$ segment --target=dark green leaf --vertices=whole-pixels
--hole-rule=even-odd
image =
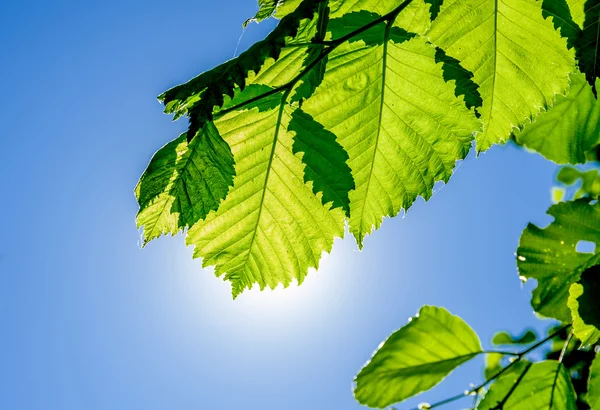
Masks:
[[[401,401],[427,390],[438,384],[455,368],[482,352],[480,341],[474,331],[460,318],[451,314],[443,308],[424,306],[417,315],[405,326],[391,335],[379,348],[356,377],[355,397],[360,403],[371,407],[382,408]]]
[[[578,60],[580,69],[585,75],[588,82],[594,89],[594,93],[598,92],[596,88],[597,83],[596,81],[600,76],[600,0],[585,0],[584,13],[585,17],[583,23],[581,35],[576,45],[576,56]]]
[[[576,336],[580,339],[584,346],[594,344],[600,339],[600,266],[596,265],[589,268],[582,273],[581,278],[578,282],[571,285],[568,303],[573,319],[573,330]]]
[[[298,8],[292,13],[283,18],[276,28],[269,34],[265,40],[258,42],[240,56],[198,76],[186,83],[173,88],[160,95],[159,99],[165,104],[165,112],[175,114],[175,118],[185,115],[190,116],[190,129],[189,134],[193,135],[196,128],[202,126],[203,122],[212,118],[213,108],[222,106],[226,95],[232,97],[236,88],[245,89],[250,74],[255,75],[262,71],[268,58],[278,60],[287,41],[297,35],[301,27],[303,21],[315,19],[318,6],[324,0],[304,0]],[[298,54],[302,58],[305,50],[300,49]],[[290,67],[293,73],[297,71]]]
[[[556,30],[558,30],[563,38],[567,39],[567,47],[572,48],[580,35],[581,30],[577,23],[573,20],[569,6],[566,0],[543,0],[542,5],[542,15],[546,18],[551,17]]]
[[[556,219],[544,230],[530,223],[523,233],[517,253],[517,261],[520,275],[525,279],[531,278],[537,280],[538,284],[533,293],[531,302],[535,311],[547,317],[551,317],[566,322],[571,321],[571,315],[567,303],[569,289],[572,284],[578,281],[582,273],[586,268],[595,264],[594,260],[600,255],[578,252],[576,248],[580,241],[588,241],[596,244],[596,252],[600,252],[600,207],[598,203],[592,205],[586,200],[579,200],[556,204],[549,208],[548,213]]]
[[[513,345],[515,344],[520,345],[529,344],[535,342],[537,338],[536,334],[532,330],[528,330],[520,336],[514,336],[505,331],[499,332],[495,334],[493,338],[492,343],[496,345]]]
[[[219,134],[213,123],[209,122],[189,144],[185,134],[163,147],[155,154],[135,189],[140,208],[137,218],[137,227],[144,227],[144,243],[165,234],[174,234],[206,217],[210,211],[216,210],[232,184],[235,173],[233,156],[229,147]]]

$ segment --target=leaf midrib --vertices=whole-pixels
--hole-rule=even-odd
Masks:
[[[275,129],[273,141],[269,158],[267,165],[267,168],[258,209],[258,213],[255,226],[253,230],[253,233],[247,253],[242,264],[244,268],[247,264],[255,242],[257,231],[258,231],[264,205],[265,198],[273,161],[275,156],[275,150],[277,145],[281,124],[283,114],[288,96],[290,95],[292,88],[290,88],[282,95],[277,119]]]

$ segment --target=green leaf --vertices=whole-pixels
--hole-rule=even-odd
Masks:
[[[600,338],[600,266],[596,265],[589,268],[582,273],[581,278],[578,282],[571,285],[569,293],[568,305],[571,311],[573,322],[573,330],[576,337],[579,338],[584,346],[595,344]]]
[[[535,342],[538,336],[532,330],[528,330],[519,336],[514,336],[507,332],[503,331],[496,333],[493,338],[492,343],[495,345],[520,345],[529,344]]]
[[[451,314],[443,308],[424,306],[408,324],[391,335],[379,348],[355,378],[356,386],[354,391],[355,397],[360,403],[371,407],[382,408],[401,401],[427,390],[438,384],[454,369],[482,352],[482,348],[479,339],[473,330],[460,318]]]
[[[344,236],[344,213],[339,208],[332,211],[322,204],[321,194],[316,195],[312,192],[323,189],[327,198],[343,208],[343,186],[349,186],[349,179],[332,175],[320,175],[319,172],[343,172],[343,155],[336,147],[331,135],[287,103],[289,92],[280,92],[254,102],[252,108],[220,112],[215,124],[232,150],[236,163],[237,175],[232,189],[217,211],[209,214],[205,221],[198,222],[188,232],[187,243],[195,246],[194,257],[204,257],[203,266],[216,266],[214,274],[232,282],[232,292],[234,297],[255,283],[262,289],[267,286],[274,288],[280,283],[287,287],[294,278],[301,284],[310,266],[317,268],[323,251],[330,252],[335,236]],[[319,157],[313,150],[317,144],[334,149],[325,157]],[[314,180],[314,186],[305,183],[305,177]],[[307,171],[303,158],[311,166]],[[295,120],[293,131],[289,123]],[[316,132],[305,136],[303,132]]]
[[[491,386],[486,395],[477,408],[479,410],[496,410],[500,409],[513,410],[577,410],[575,391],[568,373],[563,365],[555,361],[544,361],[534,364],[523,362],[516,363],[512,368],[499,377]]]
[[[574,22],[581,28],[583,26],[585,18],[585,13],[584,11],[587,0],[566,0]]]
[[[536,118],[541,111],[553,105],[556,94],[564,94],[568,88],[569,82],[568,76],[574,69],[573,51],[567,49],[566,42],[554,28],[552,22],[543,18],[540,0],[445,0],[427,35],[434,44],[445,50],[448,55],[460,61],[462,66],[474,74],[474,78],[484,103],[480,111],[485,130],[477,136],[478,151],[484,151],[494,144],[506,141],[514,127],[522,127],[531,120]]]
[[[597,264],[597,260],[600,256],[600,204],[596,203],[592,205],[586,199],[552,205],[547,212],[556,219],[544,230],[530,223],[523,232],[517,252],[517,260],[519,273],[522,277],[536,279],[538,284],[533,293],[531,303],[536,312],[544,316],[553,318],[566,322],[571,321],[571,315],[567,303],[570,286],[579,280],[582,272],[590,266]],[[579,241],[589,241],[596,244],[596,254],[580,253],[575,249]]]
[[[600,410],[600,355],[597,354],[592,363],[590,370],[590,375],[588,383],[588,391],[587,400],[592,410]]]
[[[579,170],[573,167],[565,166],[566,167],[561,167],[556,177],[557,181],[563,184],[568,185],[572,185],[578,181],[581,178],[582,174]]]
[[[573,196],[573,199],[583,198],[581,197],[598,198],[600,195],[600,179],[598,169],[593,169],[586,171],[579,171],[578,169],[571,167],[562,167],[559,171],[556,178],[558,182],[569,186],[572,185],[580,186]]]
[[[235,173],[233,156],[229,147],[221,137],[213,124],[208,122],[193,140],[188,144],[185,133],[159,150],[153,157],[135,189],[135,194],[140,206],[137,221],[138,228],[144,227],[143,238],[145,244],[163,234],[174,234],[206,217],[210,211],[216,210],[232,184]]]
[[[600,78],[600,0],[586,0],[584,7],[584,18],[581,35],[576,44],[577,54],[576,54],[579,64],[580,69],[586,76],[587,81],[594,89],[594,93],[596,93],[597,79]]]
[[[393,26],[395,20],[391,17],[388,24],[382,22],[351,38],[331,53],[323,82],[312,97],[304,102],[303,109],[337,136],[339,142],[349,154],[349,162],[357,188],[350,192],[350,230],[362,248],[364,237],[380,225],[384,217],[397,215],[401,209],[408,209],[419,195],[429,200],[436,181],[449,181],[457,160],[464,158],[470,150],[473,132],[481,126],[473,111],[467,109],[461,98],[455,98],[454,82],[446,82],[441,65],[436,63],[436,48],[420,37],[409,36],[404,29]],[[347,34],[333,29],[379,22],[372,13],[357,13],[330,22],[334,39]]]
[[[540,115],[535,122],[529,124],[521,131],[515,131],[515,136],[517,143],[535,150],[548,159],[561,164],[578,164],[586,162],[588,153],[600,143],[600,102],[595,97],[591,88],[582,74],[572,74],[571,79],[571,87],[567,96],[557,96],[554,108]]]

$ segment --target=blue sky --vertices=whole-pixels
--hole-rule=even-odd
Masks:
[[[405,216],[385,221],[382,229],[367,239],[365,250],[359,253],[351,237],[338,241],[319,271],[311,273],[303,286],[272,292],[249,291],[232,302],[229,286],[193,260],[181,237],[163,238],[141,250],[134,219],[138,208],[132,190],[153,153],[185,128],[185,120],[173,124],[156,100],[158,93],[232,57],[242,31],[241,23],[257,9],[254,0],[204,1],[108,1],[98,2],[4,0],[0,6],[0,78],[3,94],[0,112],[3,187],[1,197],[4,233],[0,239],[0,323],[0,409],[55,409],[261,409],[359,409],[350,392],[353,377],[383,338],[399,327],[425,303],[444,306],[470,323],[486,343],[497,329],[521,330],[525,325],[544,329],[549,323],[536,320],[529,305],[530,284],[522,288],[516,272],[514,252],[521,232],[529,220],[544,224],[556,165],[513,147],[497,147],[476,159],[473,154],[461,164],[452,180],[425,205],[421,199]],[[442,386],[400,408],[453,395],[481,379],[482,358],[453,374]],[[241,40],[241,50],[268,33],[273,22],[250,26]]]

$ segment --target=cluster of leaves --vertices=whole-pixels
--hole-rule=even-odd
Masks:
[[[240,56],[160,95],[166,113],[190,118],[188,131],[156,152],[135,190],[139,202],[138,227],[144,227],[144,244],[161,235],[187,230],[187,243],[196,247],[194,254],[232,284],[233,297],[257,283],[261,289],[303,280],[310,266],[317,269],[322,252],[330,252],[335,237],[342,237],[346,222],[359,245],[383,220],[409,208],[419,196],[429,200],[436,181],[448,182],[458,161],[465,158],[474,143],[479,152],[510,139],[558,163],[575,165],[596,159],[600,142],[600,102],[596,97],[600,68],[600,0],[259,0],[260,11],[245,24],[274,16],[282,20],[274,31]],[[531,303],[538,314],[564,322],[562,327],[539,342],[532,332],[515,339],[504,332],[495,337],[494,345],[524,346],[522,351],[484,351],[476,333],[463,321],[442,308],[425,306],[411,322],[390,336],[356,377],[356,399],[366,405],[383,408],[430,389],[461,364],[481,354],[489,355],[485,382],[465,393],[423,408],[431,408],[472,394],[476,409],[549,409],[600,408],[600,358],[590,364],[600,336],[600,247],[599,171],[566,167],[557,176],[562,185],[579,187],[569,196],[564,189],[548,212],[555,220],[544,229],[531,224],[524,230],[516,256],[521,280],[537,280]],[[568,330],[568,337],[541,362],[532,363],[530,353]],[[581,242],[596,246],[590,253],[579,250]]]
[[[550,329],[548,336],[541,341],[531,329],[516,337],[502,331],[495,335],[491,343],[503,349],[484,351],[475,333],[460,318],[451,315],[442,308],[424,307],[415,320],[391,335],[381,346],[357,376],[355,394],[358,401],[369,406],[382,408],[409,398],[436,385],[457,366],[478,355],[486,354],[485,381],[472,389],[432,405],[425,403],[419,408],[432,408],[473,395],[473,409],[600,409],[600,304],[600,250],[595,250],[600,242],[600,206],[598,202],[600,178],[596,164],[596,146],[582,153],[594,162],[582,170],[566,165],[557,174],[557,181],[569,189],[562,189],[561,201],[547,211],[555,220],[544,229],[531,224],[523,232],[517,254],[517,263],[522,280],[537,279],[537,286],[532,295],[531,305],[539,315],[561,321],[562,325]],[[534,362],[531,352],[551,341],[543,361]],[[592,247],[580,250],[582,244]]]
[[[593,357],[594,351],[590,346],[583,352],[578,350],[572,345],[556,342],[570,325],[553,330],[548,337],[538,341],[535,333],[529,331],[520,337],[514,337],[503,331],[494,337],[493,343],[504,350],[484,350],[476,333],[460,318],[451,314],[443,308],[424,306],[406,325],[391,335],[381,346],[356,377],[355,397],[358,401],[371,407],[382,408],[402,401],[433,387],[457,367],[479,355],[487,355],[486,380],[464,392],[436,403],[422,403],[418,409],[430,409],[461,399],[472,397],[474,409],[545,409],[549,410],[591,408],[578,406],[577,402],[597,408],[600,403],[600,359],[596,357],[590,367],[591,357],[579,358],[583,353]],[[553,346],[558,346],[558,352],[553,348],[547,355],[546,360],[534,362],[532,352],[545,345],[549,341],[554,341]],[[572,381],[578,382],[576,391]],[[521,346],[521,350],[514,349]]]
[[[189,131],[156,152],[135,191],[139,202],[138,227],[143,227],[144,244],[158,236],[187,230],[187,243],[195,247],[194,257],[203,257],[203,266],[215,266],[215,274],[232,282],[233,297],[256,284],[262,288],[302,282],[310,267],[317,268],[323,252],[330,252],[335,238],[343,236],[346,222],[361,248],[365,237],[380,226],[383,220],[409,208],[419,196],[429,200],[436,182],[448,182],[458,161],[466,157],[474,140],[479,152],[512,137],[543,154],[545,148],[557,155],[582,159],[571,148],[583,139],[589,147],[598,144],[598,128],[594,124],[600,109],[592,87],[597,77],[597,39],[592,35],[599,23],[593,19],[598,7],[555,0],[444,0],[259,0],[260,10],[251,21],[260,21],[273,15],[281,19],[275,30],[238,57],[160,95],[166,113],[190,118]],[[543,122],[551,123],[560,105],[564,112],[559,116],[571,134],[561,134],[561,141],[551,145],[537,143]],[[574,127],[586,118],[590,126]]]

